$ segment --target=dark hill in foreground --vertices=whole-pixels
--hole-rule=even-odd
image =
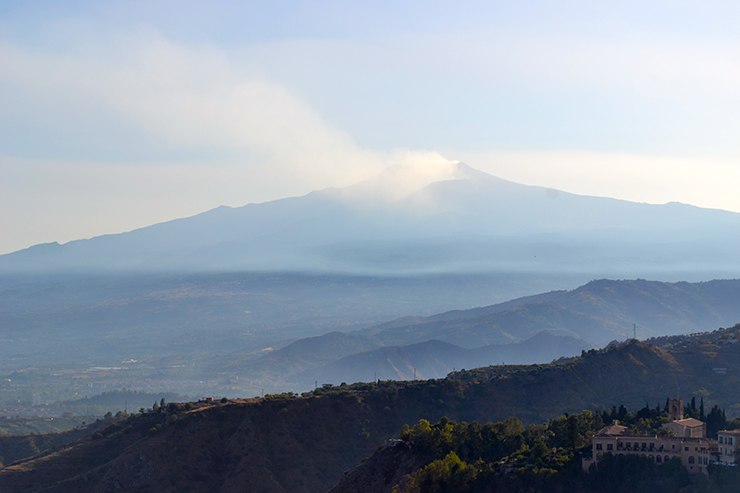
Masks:
[[[492,367],[460,372],[446,379],[403,383],[361,384],[316,392],[314,396],[298,398],[275,397],[262,400],[203,404],[191,410],[173,410],[168,414],[150,413],[127,420],[98,434],[45,456],[17,463],[0,471],[0,491],[152,491],[156,490],[215,491],[324,492],[340,480],[344,472],[370,454],[386,439],[397,434],[402,425],[424,418],[435,422],[445,415],[457,421],[494,421],[517,415],[524,423],[539,423],[567,412],[609,407],[621,403],[632,408],[655,404],[676,393],[676,382],[680,382],[682,396],[702,395],[706,406],[717,404],[735,412],[740,371],[735,365],[740,357],[740,344],[730,343],[738,338],[740,326],[695,337],[654,341],[666,347],[636,342],[588,353],[583,357],[546,365]],[[713,372],[716,367],[727,368],[726,375]]]

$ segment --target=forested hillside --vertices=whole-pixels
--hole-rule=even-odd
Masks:
[[[674,493],[691,484],[688,473],[678,459],[658,466],[651,460],[637,456],[619,456],[602,460],[599,469],[587,474],[581,468],[581,458],[590,455],[590,438],[604,425],[601,413],[585,412],[562,416],[543,424],[533,424],[526,428],[514,417],[495,423],[457,423],[446,418],[433,425],[422,419],[410,429],[407,425],[399,432],[400,440],[389,442],[360,466],[348,473],[329,493],[351,493],[360,491],[370,493],[425,493],[453,491],[457,493],[605,493],[648,490],[657,493]]]

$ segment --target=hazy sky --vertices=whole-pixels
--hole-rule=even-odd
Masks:
[[[42,242],[67,240],[123,231],[225,205],[235,206],[354,183],[394,163],[458,160],[503,178],[580,193],[659,203],[673,200],[740,212],[740,4],[734,2],[585,1],[357,2],[23,1],[0,1],[0,254]]]

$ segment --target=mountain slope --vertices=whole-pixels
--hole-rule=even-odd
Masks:
[[[302,196],[235,208],[221,207],[196,215],[116,235],[109,235],[63,244],[40,245],[0,257],[0,272],[105,270],[277,270],[372,272],[480,271],[480,269],[511,272],[591,272],[602,275],[688,272],[736,273],[740,264],[733,247],[740,234],[740,214],[694,207],[681,204],[650,205],[605,198],[581,196],[513,183],[457,163],[427,177],[423,170],[392,170],[352,187],[319,191]]]
[[[111,417],[102,420],[98,420],[85,426],[72,429],[63,432],[42,434],[37,433],[24,435],[0,435],[0,455],[1,459],[0,467],[7,466],[14,462],[32,457],[49,450],[57,449],[63,446],[99,431],[119,420]]]
[[[246,374],[252,379],[268,380],[273,379],[281,380],[310,369],[322,366],[349,355],[377,349],[381,345],[375,338],[339,332],[331,332],[324,335],[300,339],[282,348],[270,352],[256,361],[245,364],[242,359],[234,358],[234,354],[230,355],[233,361],[230,365],[218,365],[218,371],[229,370]],[[310,388],[310,381],[303,388]]]
[[[357,332],[375,338],[386,345],[404,345],[435,339],[470,348],[488,344],[521,341],[543,330],[569,335],[600,344],[605,344],[612,340],[622,340],[632,335],[635,325],[638,337],[651,337],[663,335],[706,331],[735,324],[740,318],[740,280],[721,280],[697,283],[670,283],[641,280],[604,280],[590,282],[572,291],[558,291],[475,309],[449,312],[428,317],[403,318]]]
[[[505,344],[526,339],[543,330],[547,330],[575,337],[599,341],[618,339],[623,339],[625,335],[622,328],[605,318],[598,318],[586,313],[579,313],[552,302],[537,302],[501,312],[468,319],[437,321],[425,321],[408,326],[386,329],[372,335],[385,344],[405,344],[432,338],[469,348],[492,344]]]
[[[299,388],[309,388],[312,382],[339,384],[343,382],[370,381],[374,378],[382,380],[402,380],[442,378],[455,369],[468,368],[506,363],[511,364],[527,364],[548,362],[561,357],[578,355],[583,350],[589,350],[594,347],[582,340],[566,336],[558,336],[548,332],[541,332],[522,342],[502,345],[490,345],[473,349],[467,349],[440,341],[432,340],[411,345],[386,347],[344,357],[330,364],[295,375],[292,379]]]
[[[317,380],[322,383],[338,384],[342,382],[372,381],[374,377],[383,380],[405,380],[435,378],[441,378],[451,371],[456,362],[464,361],[470,352],[458,346],[435,340],[431,340],[411,345],[386,347],[344,357],[328,365],[296,375],[294,380],[305,387],[305,383]]]
[[[443,377],[455,368],[483,366],[505,362],[515,364],[545,363],[561,357],[579,354],[582,350],[631,337],[636,323],[638,337],[642,338],[673,334],[699,332],[729,325],[740,319],[740,280],[694,283],[668,283],[640,280],[597,280],[570,291],[557,291],[513,300],[505,303],[467,310],[456,310],[426,317],[406,317],[348,334],[334,333],[301,340],[251,363],[231,354],[228,365],[221,358],[213,368],[214,372],[228,371],[247,379],[275,388],[304,391],[319,383],[370,381],[374,378],[402,380]]]

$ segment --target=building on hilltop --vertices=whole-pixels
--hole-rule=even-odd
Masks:
[[[662,428],[671,432],[673,436],[661,436],[644,433],[635,433],[629,428],[621,425],[616,421],[600,430],[592,439],[592,457],[584,459],[582,465],[587,472],[592,464],[597,466],[600,459],[606,454],[620,455],[625,454],[638,454],[652,460],[657,464],[661,464],[677,457],[691,474],[707,474],[707,467],[710,462],[714,462],[719,453],[717,441],[706,437],[706,424],[693,418],[683,419],[683,400],[679,399],[669,399],[669,423],[664,424]],[[740,432],[734,436],[740,437]],[[737,443],[736,437],[732,442]]]
[[[693,418],[688,418],[669,422],[663,425],[662,428],[673,432],[676,437],[697,438],[706,438],[706,423]]]
[[[674,399],[668,399],[668,406],[669,422],[677,421],[683,419],[683,410],[684,412],[683,401],[681,397]]]
[[[718,462],[723,465],[734,465],[739,462],[738,457],[740,446],[740,430],[723,430],[718,432],[718,443],[719,451]]]
[[[607,453],[618,455],[625,454],[639,454],[652,460],[657,464],[662,464],[674,458],[679,458],[690,474],[707,473],[707,467],[717,453],[717,441],[703,437],[658,436],[632,432],[629,428],[615,422],[600,431],[593,439],[592,448],[592,458],[584,459],[583,464],[584,469],[588,470],[592,464],[596,464]]]

